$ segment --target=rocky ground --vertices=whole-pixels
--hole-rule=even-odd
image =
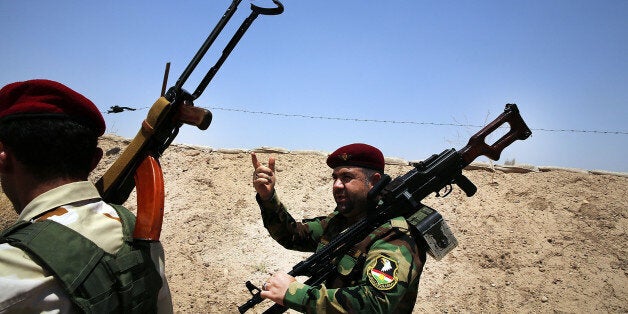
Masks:
[[[478,193],[469,199],[457,188],[446,198],[430,197],[424,202],[439,210],[458,239],[460,245],[440,261],[429,258],[423,273],[415,313],[455,312],[628,313],[628,249],[626,232],[628,228],[628,175],[546,167],[499,167],[481,166],[468,168],[465,173],[478,187]],[[251,297],[243,284],[248,280],[259,284],[272,272],[286,271],[309,254],[288,252],[273,241],[262,226],[251,183],[252,168],[249,152],[174,145],[169,148],[161,159],[166,185],[166,205],[161,239],[166,251],[167,273],[176,313],[237,313],[237,307]],[[323,215],[333,208],[330,173],[324,162],[326,155],[320,152],[294,152],[260,149],[257,155],[265,162],[271,154],[277,158],[278,194],[296,219]],[[108,154],[93,175],[95,179],[103,173],[129,142],[116,136],[105,136],[100,144]],[[393,178],[412,169],[408,164],[390,157],[387,171]],[[5,225],[16,218],[4,196],[0,195],[0,224]],[[266,301],[249,312],[260,313],[271,304]],[[125,204],[133,211],[136,207],[134,194]]]

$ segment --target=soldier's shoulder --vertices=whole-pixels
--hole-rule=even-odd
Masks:
[[[19,279],[33,279],[44,278],[44,271],[27,253],[22,250],[7,243],[2,243],[0,246],[0,278],[7,278],[9,277]]]
[[[405,231],[409,230],[409,225],[406,219],[405,218],[400,216],[401,217],[396,217],[391,219],[389,222],[391,226],[391,228],[396,228]]]
[[[396,217],[389,220],[383,224],[378,228],[374,231],[374,233],[379,234],[384,234],[389,232],[394,229],[403,233],[409,234],[410,227],[408,223],[405,218],[400,216],[401,217]]]

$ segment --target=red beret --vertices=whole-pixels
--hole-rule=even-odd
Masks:
[[[105,122],[98,108],[88,99],[75,91],[60,83],[48,80],[40,79],[35,79],[6,85],[0,91],[0,121],[7,119],[35,117],[67,117],[94,129],[99,136],[103,134],[105,130]]]
[[[354,166],[376,170],[383,172],[385,163],[383,154],[380,150],[370,145],[359,143],[347,145],[339,148],[328,156],[327,161],[327,165],[332,168],[335,168],[339,166]]]

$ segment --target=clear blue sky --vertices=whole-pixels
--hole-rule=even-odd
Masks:
[[[505,150],[498,164],[513,158],[518,163],[628,172],[628,17],[628,0],[590,1],[572,0],[534,1],[326,1],[284,0],[285,12],[278,16],[259,16],[195,105],[212,109],[214,121],[206,132],[184,125],[176,142],[220,148],[280,147],[292,150],[332,151],[339,146],[354,142],[365,142],[380,147],[387,156],[419,160],[449,148],[461,148],[478,127],[502,113],[505,103],[516,103],[533,132],[532,137]],[[109,132],[133,138],[149,107],[159,96],[166,62],[171,62],[169,86],[172,86],[231,2],[226,0],[189,1],[44,1],[0,1],[0,84],[35,78],[57,79],[92,99],[104,113],[113,105],[136,107],[137,111],[105,115]],[[214,63],[233,31],[249,13],[249,1],[242,1],[235,16],[187,84],[185,89],[194,90],[203,74]],[[547,131],[549,130],[609,131],[623,134]],[[358,122],[349,119],[398,121],[411,123]],[[253,2],[261,6],[272,6],[268,0]],[[292,115],[333,118],[299,118]],[[285,115],[272,115],[250,112],[265,112]]]

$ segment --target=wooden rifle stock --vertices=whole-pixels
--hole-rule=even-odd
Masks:
[[[462,156],[465,166],[470,164],[474,160],[481,155],[483,155],[493,160],[499,160],[502,150],[517,140],[526,140],[532,133],[522,118],[516,105],[514,104],[507,104],[504,112],[493,121],[487,125],[469,139],[468,144],[458,151]],[[503,125],[507,122],[510,127],[509,131],[490,146],[485,142],[486,137]]]

